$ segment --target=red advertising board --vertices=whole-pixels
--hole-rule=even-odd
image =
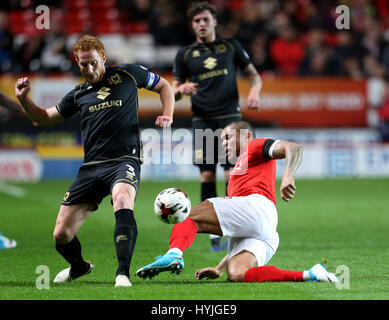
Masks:
[[[367,114],[366,81],[354,81],[350,79],[316,78],[311,79],[281,79],[264,81],[261,96],[261,108],[259,112],[251,111],[244,107],[245,102],[250,86],[248,82],[240,81],[239,84],[240,94],[242,101],[242,110],[243,116],[247,121],[267,123],[282,127],[365,127],[367,124],[366,120]]]

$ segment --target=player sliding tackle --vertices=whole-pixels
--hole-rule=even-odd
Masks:
[[[220,277],[226,269],[229,280],[237,282],[292,281],[311,281],[338,282],[335,274],[327,272],[323,265],[317,264],[307,271],[289,271],[266,265],[276,251],[279,243],[279,236],[276,229],[278,222],[275,191],[276,159],[285,159],[286,163],[282,178],[280,189],[281,198],[288,203],[293,198],[296,190],[294,179],[294,175],[302,159],[303,149],[301,145],[291,142],[261,138],[256,140],[254,130],[247,122],[239,121],[226,126],[222,133],[222,143],[230,162],[236,163],[231,175],[228,187],[228,198],[217,197],[208,199],[193,207],[188,218],[181,223],[174,226],[170,238],[170,247],[167,253],[152,263],[138,270],[137,275],[143,278],[152,277],[164,271],[180,272],[184,267],[183,253],[192,243],[197,233],[210,233],[227,237],[229,243],[228,248],[228,253],[216,267],[210,267],[202,269],[196,271],[196,279],[202,279],[207,278],[212,279]]]

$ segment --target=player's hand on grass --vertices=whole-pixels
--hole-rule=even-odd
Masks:
[[[30,85],[29,81],[27,77],[22,78],[18,79],[15,85],[15,94],[18,99],[22,98],[26,98],[30,90]]]
[[[172,124],[173,120],[172,117],[166,116],[158,116],[155,122],[155,125],[160,128],[168,127]]]
[[[296,189],[293,176],[292,176],[289,174],[284,174],[281,181],[280,190],[281,197],[284,201],[288,202],[292,199],[294,198],[294,194],[296,190]]]
[[[222,273],[221,272],[218,268],[214,267],[206,267],[208,268],[204,268],[196,270],[195,275],[197,280],[206,279],[215,279],[220,277]]]
[[[183,94],[191,96],[196,94],[197,92],[196,85],[197,87],[198,83],[188,82],[189,83],[185,83],[181,85],[180,84],[179,90],[181,94]]]

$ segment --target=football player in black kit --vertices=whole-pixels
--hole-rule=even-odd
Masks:
[[[229,169],[233,167],[226,159],[222,151],[223,158],[218,159],[218,150],[221,150],[220,141],[220,134],[223,128],[232,122],[241,120],[237,82],[237,69],[242,70],[250,79],[251,87],[247,100],[247,109],[259,110],[259,94],[262,87],[261,78],[251,61],[248,55],[235,38],[223,39],[216,36],[217,14],[215,7],[206,2],[196,2],[189,8],[187,14],[191,22],[196,38],[194,43],[180,49],[176,55],[173,73],[173,87],[176,101],[181,99],[182,95],[191,96],[191,100],[193,116],[192,120],[194,155],[194,164],[199,167],[201,175],[200,179],[201,185],[201,201],[211,198],[216,196],[216,166],[219,160],[224,169],[226,184],[229,179]],[[219,237],[211,235],[211,251],[218,251],[222,249]]]
[[[138,89],[143,88],[159,93],[162,105],[162,115],[157,117],[155,125],[162,128],[170,126],[173,118],[174,94],[171,86],[165,79],[136,64],[127,64],[116,67],[105,67],[106,60],[103,43],[96,37],[85,35],[74,45],[74,53],[82,75],[86,81],[76,87],[65,96],[59,104],[46,109],[35,104],[28,96],[31,87],[27,78],[18,79],[15,86],[16,95],[27,114],[32,120],[43,126],[55,124],[77,113],[81,114],[81,129],[84,152],[84,161],[75,180],[66,193],[60,207],[53,235],[57,250],[71,266],[63,270],[53,279],[55,283],[69,282],[94,270],[93,264],[84,260],[81,251],[81,245],[76,235],[84,222],[91,212],[97,209],[103,198],[111,194],[116,221],[114,233],[114,240],[118,262],[118,268],[116,272],[115,287],[130,287],[129,272],[130,264],[138,232],[133,209],[140,178],[140,166],[142,162],[142,148],[138,120]]]

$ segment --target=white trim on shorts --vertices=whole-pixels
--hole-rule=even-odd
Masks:
[[[253,194],[248,196],[227,198],[219,197],[207,199],[213,204],[219,220],[220,226],[224,236],[228,238],[229,243],[228,254],[228,260],[241,251],[246,250],[254,254],[257,259],[259,265],[265,265],[275,253],[278,247],[279,241],[279,236],[276,229],[278,221],[277,211],[275,205],[272,201],[261,195],[257,194]]]

